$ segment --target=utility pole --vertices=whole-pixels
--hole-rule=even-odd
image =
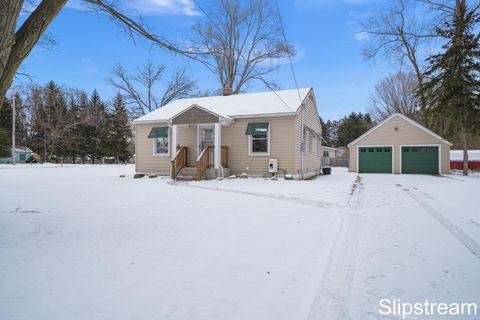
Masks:
[[[16,117],[15,92],[13,92],[12,97],[12,164],[15,165],[16,161],[16,155],[15,148],[16,150],[15,139],[16,121]]]
[[[44,127],[44,163],[47,163],[47,139],[46,141],[47,137],[46,130]]]

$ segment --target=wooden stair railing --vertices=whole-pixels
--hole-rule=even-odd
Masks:
[[[214,167],[214,146],[208,146],[204,149],[203,149],[196,161],[196,179],[201,180],[204,175],[206,170],[211,167]],[[222,167],[228,168],[228,146],[221,146],[221,163]]]
[[[214,147],[212,146],[207,146],[206,148],[202,150],[202,151],[198,157],[196,163],[196,178],[197,180],[201,180],[205,172],[211,165],[211,159],[213,162],[213,157],[211,157],[212,152]]]
[[[174,157],[171,162],[171,178],[175,180],[181,169],[187,166],[187,156],[188,148],[185,146],[177,146],[177,151]]]

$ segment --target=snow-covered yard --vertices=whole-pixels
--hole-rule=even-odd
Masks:
[[[0,319],[337,319],[378,319],[378,300],[385,297],[398,298],[403,301],[480,302],[478,292],[480,285],[480,212],[477,208],[480,178],[452,175],[447,177],[391,175],[357,175],[338,168],[330,175],[307,181],[244,179],[187,183],[173,183],[169,178],[133,179],[133,166],[0,166]]]

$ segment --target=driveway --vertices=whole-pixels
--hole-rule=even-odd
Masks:
[[[426,299],[433,302],[444,303],[480,302],[478,291],[480,287],[480,262],[479,258],[480,210],[476,209],[480,187],[480,179],[474,177],[376,174],[361,174],[356,194],[358,204],[347,216],[329,263],[329,267],[310,314],[310,319],[384,319],[379,313],[379,301],[384,298],[395,299],[405,302],[422,302]],[[447,315],[441,319],[450,319]]]

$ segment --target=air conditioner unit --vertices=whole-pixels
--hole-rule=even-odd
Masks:
[[[278,169],[278,159],[269,159],[268,168],[268,172],[271,173],[277,173]]]

